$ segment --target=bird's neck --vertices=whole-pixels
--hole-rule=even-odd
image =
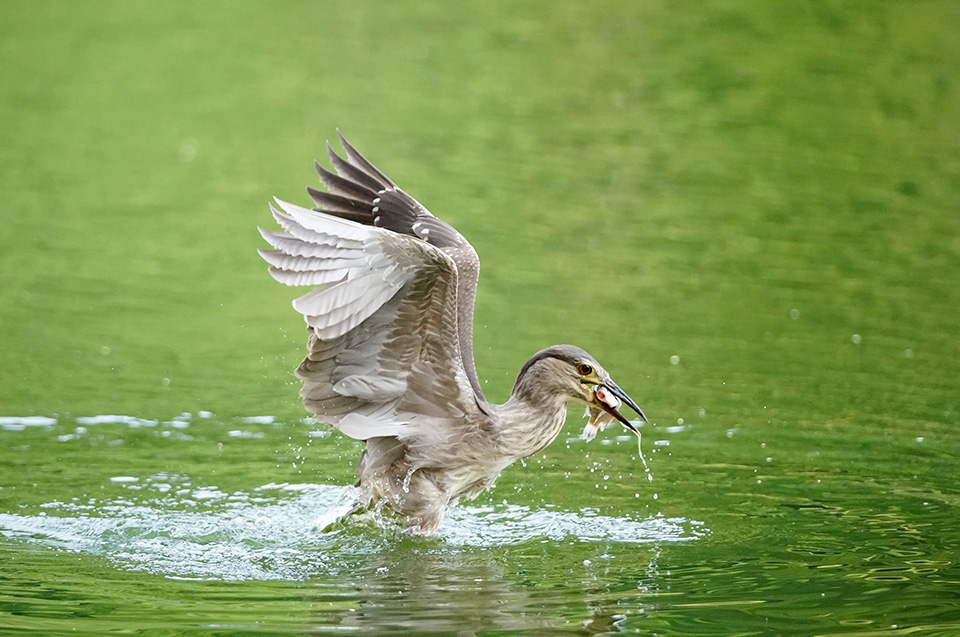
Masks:
[[[548,392],[538,393],[519,391],[517,387],[507,402],[496,407],[499,427],[498,440],[502,448],[509,451],[518,458],[526,457],[541,451],[557,437],[562,429],[566,416],[567,396],[558,393]]]

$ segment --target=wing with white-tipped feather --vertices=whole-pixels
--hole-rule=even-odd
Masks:
[[[329,192],[324,192],[308,187],[308,191],[319,211],[370,226],[374,226],[419,238],[435,246],[452,258],[456,264],[458,273],[457,309],[458,313],[459,345],[467,375],[479,400],[485,400],[473,361],[473,325],[474,303],[479,273],[479,260],[473,247],[455,228],[433,215],[415,199],[400,188],[360,153],[338,132],[339,140],[345,151],[345,157],[338,156],[328,144],[327,151],[336,173],[324,169],[319,163],[315,164],[318,175]]]
[[[388,435],[407,440],[462,420],[464,413],[478,411],[475,394],[466,373],[459,346],[457,316],[457,266],[452,258],[440,249],[420,239],[277,201],[282,211],[272,210],[284,233],[260,230],[263,237],[274,249],[260,251],[273,277],[284,284],[319,286],[294,300],[294,308],[304,316],[309,327],[308,354],[296,372],[304,382],[301,395],[307,408],[321,420],[360,440]]]

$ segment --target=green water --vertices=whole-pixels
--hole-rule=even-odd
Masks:
[[[6,1],[0,12],[0,634],[316,634],[335,631],[487,634],[960,634],[960,316],[960,6],[953,2],[631,3],[167,3]],[[495,490],[452,510],[434,539],[410,539],[369,519],[327,535],[312,530],[311,522],[347,494],[360,447],[304,419],[292,373],[304,349],[303,323],[288,303],[298,292],[275,284],[255,252],[271,195],[305,205],[312,164],[338,128],[399,184],[472,240],[483,263],[477,311],[477,363],[489,397],[504,400],[520,365],[541,346],[572,341],[593,353],[652,418],[642,438],[654,480],[648,481],[632,438],[610,428],[588,445],[579,439],[579,409],[546,454],[506,469]]]

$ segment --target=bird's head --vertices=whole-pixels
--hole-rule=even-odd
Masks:
[[[583,434],[588,440],[615,419],[634,433],[639,433],[635,425],[626,418],[619,410],[624,403],[637,413],[643,421],[647,419],[640,407],[620,388],[594,357],[579,347],[568,345],[558,345],[540,351],[529,360],[518,376],[514,391],[525,390],[532,393],[550,391],[559,392],[586,405],[590,419]]]

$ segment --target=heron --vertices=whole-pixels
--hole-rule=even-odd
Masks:
[[[343,515],[373,508],[394,510],[412,534],[432,535],[449,507],[460,499],[471,499],[490,488],[506,466],[544,450],[562,431],[569,403],[584,403],[589,420],[583,432],[587,441],[615,420],[639,436],[638,427],[619,411],[625,403],[646,423],[643,411],[589,352],[572,345],[555,345],[536,352],[521,368],[506,403],[493,404],[484,397],[473,359],[473,323],[480,261],[472,245],[453,227],[433,215],[356,150],[338,131],[343,157],[326,144],[333,172],[314,162],[325,191],[306,188],[315,206],[309,209],[277,199],[269,207],[282,232],[258,229],[271,248],[258,250],[274,279],[289,286],[309,286],[313,289],[293,300],[293,307],[306,319],[308,353],[296,370],[303,404],[316,419],[365,444],[357,469],[358,493]]]

